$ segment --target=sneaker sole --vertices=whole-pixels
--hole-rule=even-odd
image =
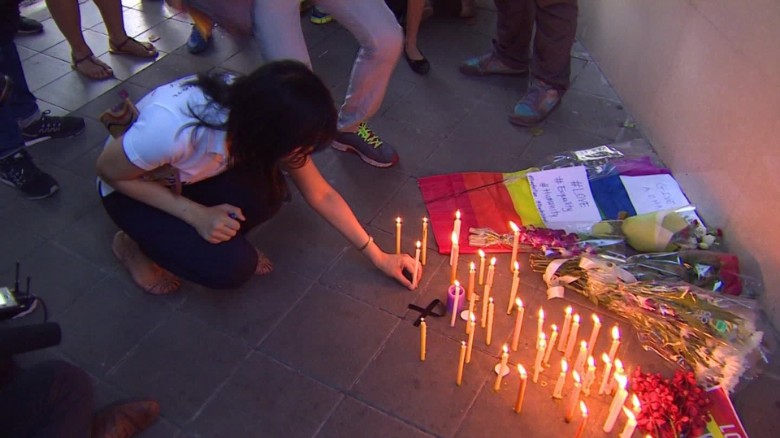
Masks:
[[[53,187],[49,193],[40,195],[33,195],[25,194],[22,192],[25,198],[29,200],[38,200],[45,199],[50,197],[59,191],[59,186],[57,185]],[[14,184],[6,179],[0,178],[0,182],[1,182],[17,190],[21,190]]]
[[[339,141],[333,141],[331,144],[332,147],[337,150],[343,152],[350,152],[354,153],[359,156],[361,160],[372,166],[380,168],[386,168],[395,165],[398,161],[397,159],[389,163],[378,162],[363,154],[355,148],[350,145],[338,142]]]
[[[74,137],[81,134],[85,131],[85,127],[79,131],[71,134],[67,136],[60,137],[48,136],[39,137],[25,142],[25,147],[29,147],[42,142],[55,138],[62,139]]]

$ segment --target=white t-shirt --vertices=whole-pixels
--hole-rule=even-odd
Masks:
[[[139,117],[124,135],[123,142],[124,152],[131,163],[145,170],[153,170],[168,163],[179,171],[180,179],[183,184],[195,183],[219,174],[225,171],[228,163],[228,153],[225,142],[226,132],[205,127],[196,128],[197,119],[191,115],[192,111],[211,123],[219,124],[226,121],[228,113],[226,109],[212,106],[206,111],[207,98],[199,87],[185,83],[193,80],[195,76],[189,76],[159,87],[141,99],[137,105]],[[102,180],[100,181],[101,195],[105,196],[114,190]]]

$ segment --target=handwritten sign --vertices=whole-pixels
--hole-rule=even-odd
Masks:
[[[531,173],[527,175],[533,197],[538,211],[545,224],[551,228],[572,228],[561,224],[566,223],[573,223],[592,224],[601,220],[598,208],[591,192],[586,171],[584,166],[560,168]]]
[[[638,215],[639,214],[649,213],[658,211],[675,209],[689,205],[689,202],[681,190],[679,185],[671,175],[665,174],[660,175],[632,176],[620,176],[621,180]]]

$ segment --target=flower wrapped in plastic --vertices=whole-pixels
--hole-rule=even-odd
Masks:
[[[519,226],[519,251],[524,252],[540,251],[550,257],[569,257],[581,254],[593,254],[600,248],[616,245],[623,243],[623,238],[619,237],[607,238],[595,238],[591,236],[574,234],[560,229],[541,228],[532,226]],[[478,228],[470,227],[469,232],[469,245],[475,247],[505,246],[509,248],[513,246],[514,233],[500,234],[489,228]]]

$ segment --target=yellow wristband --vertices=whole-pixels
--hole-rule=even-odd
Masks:
[[[368,239],[364,245],[359,248],[360,253],[361,252],[365,250],[370,244],[373,240],[373,238],[370,234],[368,237]]]

